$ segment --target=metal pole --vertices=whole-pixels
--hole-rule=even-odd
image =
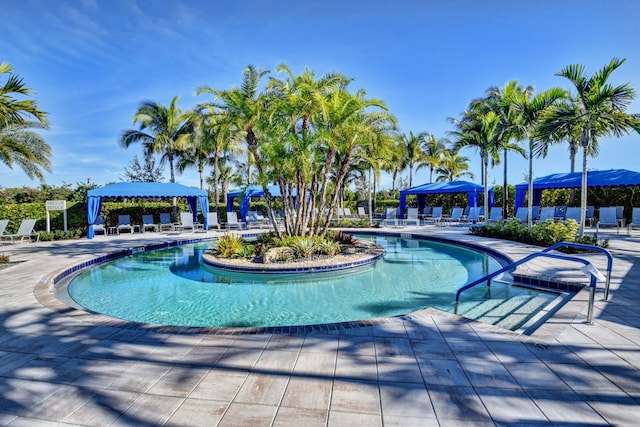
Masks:
[[[593,274],[591,277],[591,281],[589,295],[588,311],[587,316],[587,320],[586,324],[592,325],[593,323],[593,314],[595,295],[597,280],[596,278]]]

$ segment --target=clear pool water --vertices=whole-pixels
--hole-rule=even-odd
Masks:
[[[456,291],[460,286],[499,268],[498,262],[489,256],[461,247],[424,240],[415,240],[384,236],[356,236],[361,239],[374,240],[386,249],[386,255],[374,265],[346,272],[271,275],[247,274],[221,271],[201,264],[201,254],[214,243],[191,244],[127,256],[95,267],[75,277],[68,286],[69,295],[80,305],[92,311],[127,320],[146,323],[186,326],[241,327],[308,325],[352,321],[404,314],[428,307],[452,312]],[[486,286],[480,286],[465,292],[459,314],[481,310],[478,301],[486,301]],[[500,301],[530,295],[532,290],[494,283],[491,289],[491,297]],[[482,320],[482,313],[473,316]]]

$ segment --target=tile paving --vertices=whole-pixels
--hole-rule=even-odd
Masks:
[[[637,425],[640,401],[640,237],[610,234],[610,248],[615,257],[609,302],[602,301],[602,288],[597,291],[593,325],[586,325],[586,292],[577,295],[528,337],[430,309],[371,325],[352,328],[329,328],[322,333],[294,329],[275,333],[245,333],[196,328],[167,328],[129,323],[68,308],[43,292],[43,283],[61,269],[122,248],[187,237],[148,233],[72,241],[0,246],[0,253],[7,253],[15,263],[0,270],[0,425],[122,426],[127,425],[310,426],[603,425]],[[530,246],[467,236],[461,227],[426,227],[398,230],[469,241],[501,251],[516,260],[534,251]],[[575,270],[567,270],[555,261],[539,260],[527,266],[527,274],[554,275],[576,279]],[[588,256],[597,267],[604,268],[602,257]]]

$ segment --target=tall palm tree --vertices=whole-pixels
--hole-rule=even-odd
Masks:
[[[179,98],[175,96],[171,101],[168,107],[153,101],[144,101],[134,115],[133,124],[139,124],[139,129],[131,129],[123,131],[120,137],[120,143],[127,148],[134,143],[141,143],[145,155],[161,154],[160,165],[168,162],[170,170],[170,182],[175,183],[175,169],[174,164],[176,159],[184,148],[187,140],[193,132],[195,126],[187,113],[183,113],[176,105]]]
[[[493,111],[481,107],[480,105],[472,103],[469,108],[464,114],[461,120],[449,119],[457,128],[449,134],[454,138],[453,145],[454,150],[458,150],[464,147],[475,147],[480,153],[481,162],[482,182],[484,186],[484,193],[483,202],[486,210],[488,210],[489,201],[488,174],[489,160],[497,157],[502,149],[499,129],[500,121],[500,117]],[[485,215],[485,224],[489,216]]]
[[[392,147],[389,147],[389,155],[386,164],[385,170],[392,175],[392,190],[396,190],[396,183],[398,176],[402,171],[408,167],[407,160],[403,146],[401,137],[399,137],[393,141],[395,142]]]
[[[448,150],[443,153],[443,158],[437,170],[437,175],[436,182],[451,182],[458,179],[466,177],[472,179],[474,178],[474,174],[468,170],[470,169],[469,162],[469,158],[465,156],[461,156],[457,150]]]
[[[20,77],[12,73],[14,68],[7,63],[0,63],[0,76],[7,74],[7,79],[0,87],[0,161],[12,169],[15,163],[22,168],[29,178],[37,178],[41,181],[44,181],[43,171],[51,171],[50,159],[52,150],[42,137],[31,129],[48,129],[48,124],[45,112],[41,111],[33,99],[19,99],[14,96],[17,95],[22,98],[31,94],[32,90],[26,87]]]
[[[401,139],[405,153],[406,158],[405,161],[407,163],[409,170],[409,188],[413,187],[413,178],[414,166],[417,164],[422,164],[425,160],[426,155],[422,148],[426,142],[428,134],[425,132],[421,132],[416,135],[415,136],[411,130],[408,134],[402,134]]]
[[[511,108],[515,110],[517,117],[514,123],[517,129],[516,134],[520,138],[528,140],[528,159],[529,163],[528,176],[528,227],[530,230],[532,226],[533,184],[533,158],[541,156],[546,157],[546,141],[536,140],[535,133],[540,117],[544,111],[559,101],[565,99],[569,95],[566,91],[560,88],[555,87],[542,92],[534,97],[533,89],[522,93],[512,93],[507,95],[503,101]]]
[[[626,109],[635,97],[635,92],[629,83],[614,86],[607,81],[612,73],[624,63],[625,59],[612,58],[611,62],[589,77],[586,73],[584,66],[579,64],[570,65],[559,71],[556,75],[566,78],[571,82],[577,91],[574,103],[566,102],[551,107],[542,114],[541,121],[538,131],[541,138],[552,140],[559,140],[564,135],[572,134],[570,128],[580,133],[580,143],[583,152],[582,167],[581,198],[581,209],[579,235],[583,235],[586,215],[587,197],[587,155],[597,152],[599,138],[609,136],[619,137],[634,130],[640,134],[640,114],[626,114]]]
[[[418,166],[417,171],[423,167],[429,167],[429,183],[433,183],[433,173],[439,166],[447,146],[450,142],[447,138],[436,139],[433,134],[430,134],[426,137],[422,148],[425,154],[424,163]]]

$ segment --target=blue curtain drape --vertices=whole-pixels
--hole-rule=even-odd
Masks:
[[[401,192],[400,197],[398,212],[399,218],[404,218],[404,212],[406,205],[406,194],[402,194]]]
[[[209,205],[208,196],[198,196],[198,199],[197,199],[200,210],[204,218],[204,229],[208,231],[208,223],[207,218],[209,210]]]
[[[87,233],[87,238],[91,239],[95,237],[95,233],[93,224],[94,224],[99,214],[101,205],[101,197],[89,197],[87,204],[87,218],[89,226]]]
[[[426,206],[427,196],[424,194],[420,194],[418,195],[417,196],[417,202],[418,212],[419,214],[423,214]]]

